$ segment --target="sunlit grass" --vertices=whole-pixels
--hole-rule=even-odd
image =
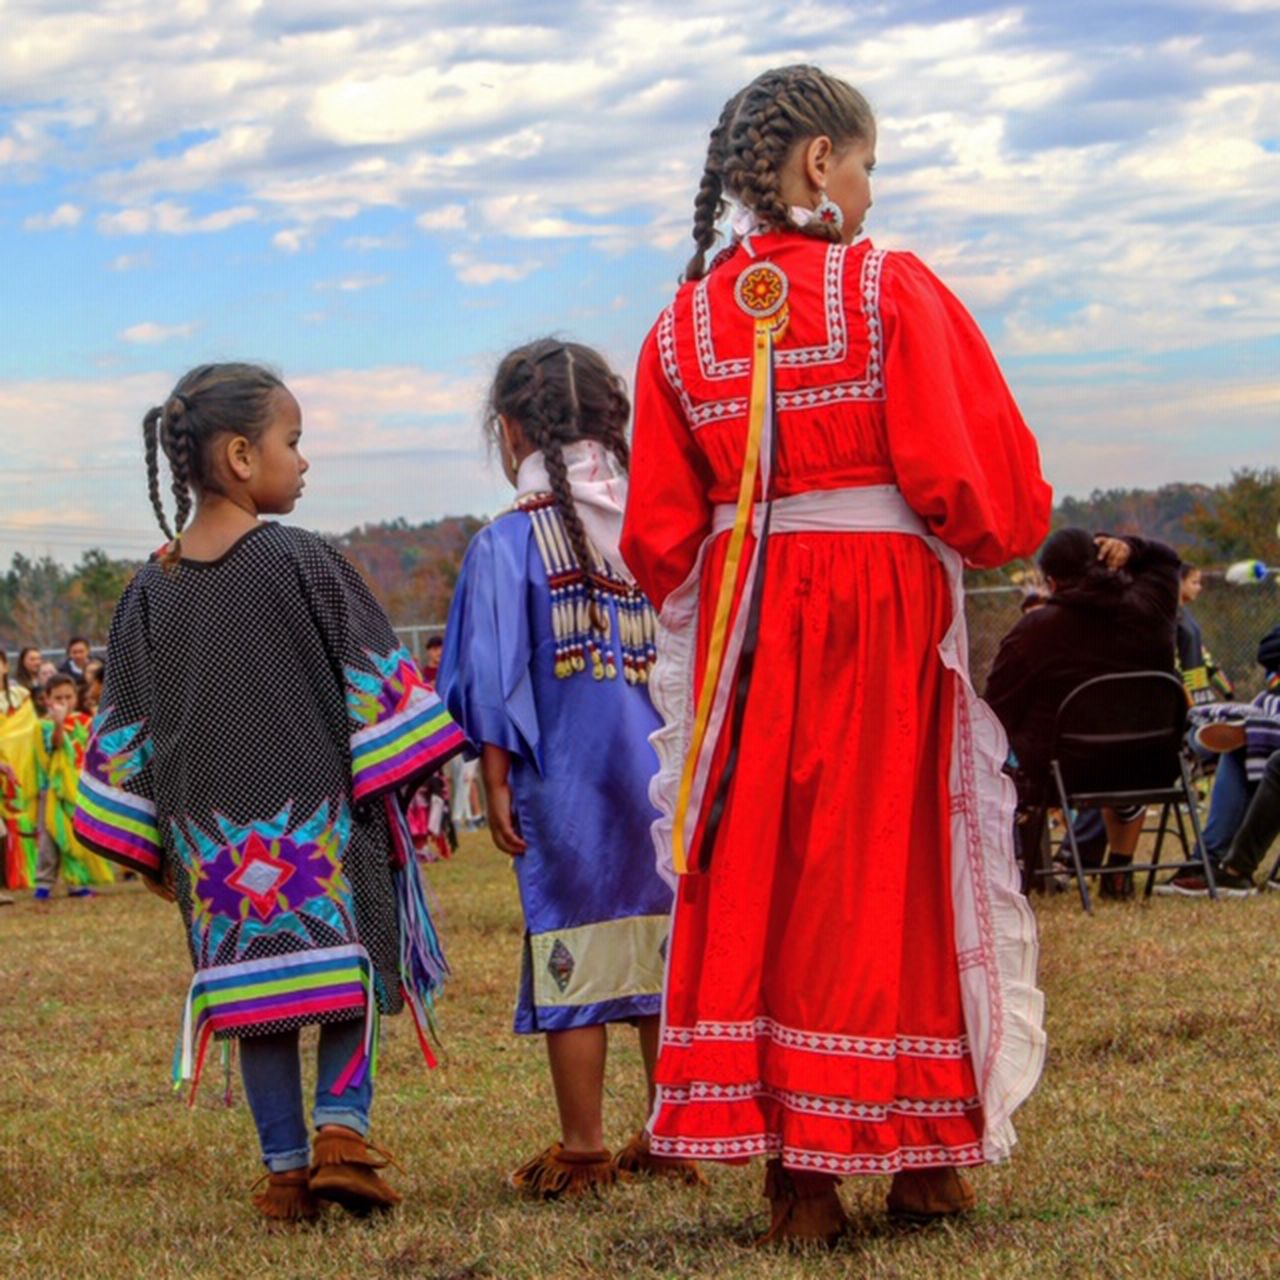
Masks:
[[[222,1106],[220,1071],[212,1067],[196,1107],[189,1111],[166,1082],[189,964],[175,911],[133,886],[38,913],[27,897],[0,912],[0,1272],[5,1277],[127,1276],[504,1277],[862,1276],[871,1277],[1256,1277],[1280,1273],[1280,1088],[1279,893],[1248,902],[1102,903],[1090,921],[1070,894],[1038,901],[1051,1048],[1044,1084],[1019,1116],[1020,1150],[1009,1164],[975,1174],[982,1205],[968,1222],[907,1235],[889,1229],[880,1211],[887,1179],[848,1180],[843,1188],[856,1228],[832,1256],[753,1250],[751,1243],[764,1224],[759,1167],[712,1167],[710,1195],[662,1185],[624,1185],[602,1200],[556,1207],[522,1203],[503,1185],[506,1172],[556,1135],[541,1042],[509,1031],[521,927],[513,881],[483,835],[467,837],[456,860],[432,869],[456,976],[440,1009],[447,1054],[438,1072],[424,1071],[406,1019],[388,1020],[374,1131],[405,1168],[393,1177],[407,1200],[391,1219],[362,1225],[331,1209],[318,1228],[269,1234],[250,1208],[246,1189],[259,1173],[253,1127],[237,1086],[234,1109]],[[609,1142],[618,1147],[644,1118],[641,1070],[632,1032],[619,1027],[612,1042],[607,1119]]]

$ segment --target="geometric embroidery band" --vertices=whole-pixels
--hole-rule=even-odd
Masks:
[[[784,1047],[828,1055],[890,1060],[903,1056],[948,1060],[959,1060],[969,1055],[967,1038],[948,1038],[901,1036],[892,1039],[802,1030],[785,1026],[766,1016],[749,1021],[735,1022],[701,1021],[694,1027],[667,1026],[664,1030],[661,1043],[675,1047],[687,1047],[699,1042],[745,1042],[769,1040]]]
[[[779,1135],[759,1133],[737,1137],[704,1138],[669,1137],[654,1133],[650,1141],[652,1153],[665,1157],[712,1160],[741,1160],[760,1155],[781,1156],[787,1166],[844,1176],[863,1174],[891,1174],[907,1169],[972,1166],[984,1163],[981,1145],[972,1143],[955,1146],[902,1147],[888,1154],[835,1153],[802,1149],[785,1144]]]

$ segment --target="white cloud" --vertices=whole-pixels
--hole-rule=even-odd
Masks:
[[[84,208],[68,202],[61,204],[50,213],[30,216],[23,221],[24,229],[41,231],[62,228],[73,228],[79,225],[84,215]]]
[[[131,326],[121,331],[118,336],[122,341],[137,345],[153,345],[191,336],[195,328],[194,324],[186,323],[167,325],[154,322],[143,322]]]
[[[418,227],[424,230],[460,230],[466,227],[466,207],[461,204],[449,204],[423,212],[415,220]]]
[[[815,60],[861,84],[878,110],[880,166],[869,230],[879,244],[915,249],[976,309],[1002,357],[1095,357],[1102,368],[1141,363],[1159,352],[1229,349],[1275,336],[1280,308],[1280,245],[1274,237],[1274,192],[1280,189],[1280,61],[1272,0],[1178,0],[1115,18],[1096,0],[1079,11],[1021,4],[930,22],[919,5],[850,6],[819,0],[745,11],[730,0],[651,0],[631,5],[491,6],[482,12],[396,0],[356,6],[345,0],[226,0],[211,23],[208,0],[180,0],[177,11],[134,0],[87,4],[0,0],[23,39],[0,43],[5,129],[0,134],[0,183],[50,175],[37,209],[71,203],[103,235],[188,235],[255,223],[281,254],[404,247],[429,253],[413,229],[448,237],[454,306],[475,307],[481,290],[569,264],[580,275],[641,245],[669,255],[672,267],[654,282],[619,278],[634,308],[648,312],[683,260],[707,133],[725,97],[759,69],[784,61]],[[332,287],[362,276],[341,260],[322,268]],[[607,340],[640,327],[624,305]],[[613,287],[582,304],[603,313]]]
[[[593,223],[557,216],[547,198],[540,194],[518,193],[481,200],[480,207],[486,221],[492,229],[516,239],[578,239],[595,238],[610,240],[628,235],[628,229],[618,224]]]
[[[260,212],[252,206],[240,205],[226,208],[201,216],[193,216],[189,207],[166,201],[162,201],[149,206],[138,206],[100,215],[97,221],[98,230],[106,235],[142,235],[152,233],[183,235],[199,233],[217,233],[257,219]]]
[[[305,228],[294,227],[283,229],[275,233],[272,238],[273,246],[288,254],[294,254],[299,252],[310,243],[310,232]]]
[[[481,260],[469,252],[457,252],[450,255],[449,260],[459,281],[467,285],[486,286],[502,282],[518,282],[539,269],[540,263],[531,260],[520,263],[504,263]]]

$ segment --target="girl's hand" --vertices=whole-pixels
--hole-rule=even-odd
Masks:
[[[487,815],[491,838],[499,850],[511,856],[522,856],[527,850],[527,843],[520,834],[514,812],[511,788],[504,782],[499,787],[491,788],[486,785]]]
[[[494,744],[487,743],[483,746],[481,760],[481,777],[485,794],[488,823],[491,838],[499,850],[511,856],[522,856],[527,850],[527,843],[520,835],[514,809],[512,792],[509,784],[510,754]]]

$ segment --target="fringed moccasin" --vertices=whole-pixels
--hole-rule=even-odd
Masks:
[[[976,1205],[976,1193],[955,1167],[903,1170],[894,1175],[887,1199],[887,1209],[891,1219],[909,1225],[923,1225],[941,1218],[970,1212]]]
[[[349,1212],[361,1217],[376,1211],[388,1211],[401,1201],[402,1196],[381,1177],[378,1170],[390,1165],[399,1168],[391,1155],[351,1129],[344,1127],[318,1133],[314,1141],[309,1183],[310,1194],[321,1200],[333,1201]]]
[[[271,1172],[263,1175],[252,1187],[252,1202],[265,1218],[278,1222],[296,1222],[313,1221],[319,1217],[322,1207],[309,1188],[309,1172],[306,1167],[282,1172]],[[262,1190],[258,1190],[265,1181],[266,1185]]]
[[[770,1202],[772,1213],[770,1229],[755,1242],[759,1247],[782,1241],[811,1241],[833,1246],[846,1230],[849,1221],[836,1190],[839,1180],[833,1175],[787,1168],[775,1157],[767,1162],[764,1193]]]
[[[617,1154],[613,1162],[619,1174],[626,1176],[643,1176],[677,1180],[687,1185],[704,1188],[708,1186],[708,1180],[696,1162],[681,1158],[658,1156],[651,1153],[649,1133],[641,1129]]]
[[[604,1150],[591,1152],[569,1151],[559,1141],[514,1170],[509,1179],[509,1185],[531,1198],[546,1201],[579,1197],[589,1192],[596,1193],[613,1185],[618,1176],[610,1151]]]

